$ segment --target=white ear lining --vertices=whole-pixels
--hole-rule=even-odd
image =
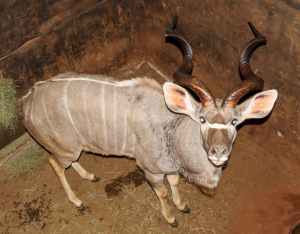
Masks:
[[[195,105],[192,104],[194,104],[192,99],[191,99],[189,95],[186,95],[186,99],[184,99],[184,102],[186,106],[189,111],[194,112],[195,110]]]
[[[194,100],[193,99],[184,88],[171,82],[166,82],[163,86],[163,90],[166,104],[170,110],[176,113],[180,113],[185,114],[191,117],[194,121],[198,122],[201,120],[195,116],[196,108],[196,104]],[[172,91],[176,90],[175,89],[179,90],[179,94],[181,90],[182,94],[183,93],[182,95],[178,95],[178,93]],[[180,105],[184,103],[184,106]]]
[[[270,113],[273,108],[277,98],[278,94],[277,90],[266,90],[268,91],[264,91],[257,94],[253,97],[248,107],[243,111],[241,115],[243,120],[254,118],[262,118],[266,116]],[[264,113],[266,114],[257,115],[256,112],[251,113],[255,107],[256,103],[255,102],[256,98],[260,98],[258,97],[265,94],[266,92],[269,97],[273,97],[273,99],[269,100],[269,104],[265,105],[269,108],[267,108],[259,110],[259,112]]]

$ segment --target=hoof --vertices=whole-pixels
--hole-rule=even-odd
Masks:
[[[178,222],[176,220],[172,223],[170,223],[170,226],[173,227],[177,227],[178,226]]]
[[[209,188],[202,186],[200,186],[200,190],[201,190],[203,194],[207,195],[208,197],[212,197],[216,196],[217,192],[217,188]]]
[[[96,182],[100,181],[100,178],[96,176],[94,176],[94,179],[90,182]]]
[[[186,205],[184,209],[185,210],[181,210],[182,213],[191,213],[190,207],[189,209]]]
[[[83,204],[79,207],[76,207],[78,210],[83,211],[85,210],[85,208]]]

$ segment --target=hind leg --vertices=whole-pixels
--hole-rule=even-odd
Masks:
[[[93,174],[88,172],[77,162],[73,162],[71,165],[78,173],[84,180],[88,180],[92,182],[96,182],[99,181],[99,177],[98,177]]]
[[[81,200],[79,200],[70,187],[66,179],[65,174],[65,169],[59,166],[59,165],[56,159],[52,156],[50,156],[48,160],[49,160],[49,162],[52,166],[58,177],[66,192],[71,203],[72,202],[78,209],[83,211],[85,209]]]

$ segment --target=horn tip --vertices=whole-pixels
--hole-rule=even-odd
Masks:
[[[170,30],[175,30],[177,22],[179,11],[179,7],[177,7],[175,14],[171,23],[169,27]]]
[[[251,29],[253,34],[254,34],[255,37],[260,37],[258,36],[263,37],[264,37],[256,28],[253,24],[252,22],[248,21],[248,23]]]

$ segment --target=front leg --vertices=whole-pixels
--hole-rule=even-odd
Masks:
[[[179,192],[179,174],[174,174],[176,175],[168,175],[166,176],[169,183],[172,191],[173,201],[173,202],[180,211],[184,213],[190,213],[191,210],[187,207],[181,198]]]
[[[178,225],[177,221],[176,221],[174,216],[169,209],[167,202],[167,199],[168,191],[164,183],[164,179],[165,175],[163,174],[153,174],[145,170],[146,179],[152,187],[156,193],[161,203],[162,209],[162,213],[163,215],[171,226],[173,227],[177,227]]]

